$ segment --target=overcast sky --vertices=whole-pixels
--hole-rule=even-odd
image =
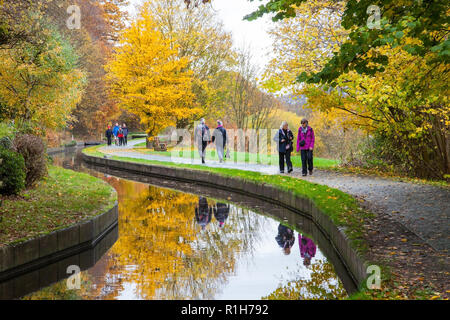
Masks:
[[[259,68],[260,73],[270,59],[271,45],[272,41],[267,32],[273,24],[268,16],[250,22],[241,20],[245,15],[254,11],[261,3],[258,1],[250,2],[246,0],[213,0],[211,4],[223,22],[227,30],[232,32],[235,45],[239,47],[245,46],[249,47],[252,53],[254,64]],[[137,4],[141,4],[144,0],[129,0],[133,7]],[[135,14],[137,11],[130,7],[130,14]]]

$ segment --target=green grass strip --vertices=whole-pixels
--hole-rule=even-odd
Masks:
[[[41,181],[34,189],[23,191],[18,197],[4,197],[0,209],[0,246],[24,241],[37,236],[50,233],[77,223],[109,210],[117,200],[117,195],[114,189],[107,183],[90,175],[69,170],[54,166],[50,166],[48,176]]]

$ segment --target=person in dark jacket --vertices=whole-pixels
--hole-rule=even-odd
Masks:
[[[228,217],[230,209],[230,205],[228,205],[223,203],[219,203],[219,201],[213,209],[214,215],[216,219],[219,223],[219,227],[223,227],[223,226],[225,222]]]
[[[123,145],[126,146],[127,144],[127,139],[129,131],[125,123],[122,125],[123,137]]]
[[[220,163],[223,163],[224,156],[224,152],[227,141],[227,134],[226,130],[223,126],[223,122],[219,120],[217,121],[218,127],[214,130],[212,138],[212,142],[216,144],[216,149]]]
[[[195,131],[195,140],[197,144],[199,154],[202,160],[203,165],[205,162],[205,158],[206,154],[205,151],[207,146],[210,141],[211,140],[209,127],[206,125],[205,120],[203,117],[200,121],[200,123],[197,127]]]
[[[108,125],[108,127],[106,131],[105,135],[107,139],[107,145],[110,146],[111,146],[112,142],[113,132],[111,128],[112,127]]]
[[[285,255],[289,255],[290,254],[290,250],[294,244],[295,243],[295,239],[293,230],[281,224],[279,224],[278,229],[278,234],[275,239],[278,244],[283,250]]]
[[[207,199],[203,197],[199,197],[199,202],[195,209],[195,217],[196,221],[202,228],[203,229],[211,222],[212,216],[212,209],[208,204]]]
[[[308,119],[301,119],[301,125],[298,130],[297,143],[297,152],[301,151],[302,169],[302,175],[306,177],[308,170],[311,176],[313,172],[313,152],[315,140],[314,130],[308,125]]]
[[[279,153],[279,165],[280,173],[284,173],[284,164],[286,160],[288,173],[291,173],[293,170],[293,166],[291,160],[291,153],[293,149],[293,143],[294,137],[292,131],[288,127],[288,123],[285,121],[283,121],[276,135],[275,134],[274,140],[277,144],[277,149]]]

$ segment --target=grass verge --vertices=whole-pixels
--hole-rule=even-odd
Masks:
[[[17,243],[24,241],[37,236],[50,233],[56,230],[64,228],[101,213],[113,207],[117,197],[115,190],[105,182],[90,175],[69,170],[54,166],[50,166],[48,176],[37,185],[34,189],[23,191],[20,195],[12,197],[0,196],[1,203],[0,208],[0,246]]]

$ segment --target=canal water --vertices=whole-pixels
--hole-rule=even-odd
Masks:
[[[66,279],[26,295],[24,299],[233,299],[344,299],[351,287],[349,278],[330,247],[323,251],[319,244],[326,243],[315,229],[313,223],[298,215],[276,206],[221,190],[210,189],[190,184],[145,177],[134,176],[99,168],[89,168],[82,162],[80,150],[52,156],[56,165],[79,171],[87,172],[104,180],[117,189],[119,200],[118,238],[90,269],[81,272],[79,289],[68,289]],[[332,264],[325,254],[332,260],[338,261]]]

